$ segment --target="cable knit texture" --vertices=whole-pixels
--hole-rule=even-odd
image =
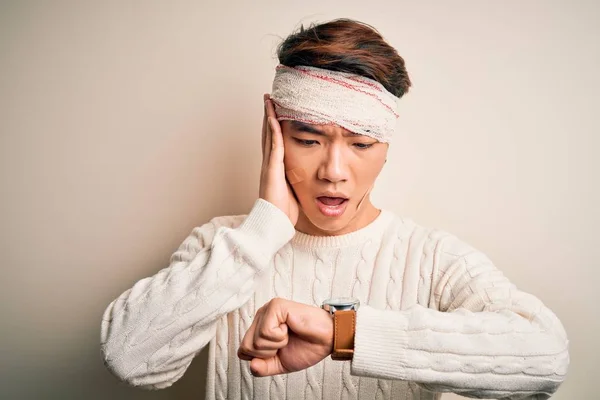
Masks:
[[[454,392],[471,398],[548,399],[564,379],[569,362],[567,336],[559,320],[539,299],[515,288],[484,254],[443,231],[427,229],[384,210],[371,224],[355,232],[336,237],[314,237],[295,231],[285,213],[260,198],[247,216],[219,217],[194,230],[173,255],[169,266],[151,277],[142,279],[110,304],[102,319],[101,340],[105,364],[114,375],[132,385],[150,389],[166,388],[179,379],[203,346],[210,345],[206,399],[440,399],[443,392]],[[306,370],[274,377],[256,378],[250,374],[248,362],[237,359],[237,349],[257,309],[276,296],[318,307],[328,297],[355,296],[362,302],[357,317],[354,360],[334,361],[329,358]]]

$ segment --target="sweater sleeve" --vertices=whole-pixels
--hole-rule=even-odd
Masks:
[[[221,217],[193,230],[170,259],[170,265],[153,276],[139,281],[110,304],[104,313],[101,328],[101,348],[105,364],[114,375],[131,385],[152,389],[158,389],[168,387],[181,377],[195,356],[215,335],[217,322],[221,317],[238,308],[248,301],[254,291],[256,278],[269,264],[274,254],[293,237],[295,231],[287,216],[275,206],[259,198],[248,216],[241,221],[231,221],[237,217]]]
[[[437,256],[433,271],[432,293],[429,308],[417,305],[401,311],[379,310],[367,306],[358,309],[355,342],[355,354],[352,363],[352,373],[356,375],[412,381],[433,392],[453,392],[466,397],[494,399],[547,399],[556,391],[565,377],[569,362],[568,341],[564,328],[556,315],[534,296],[518,290],[492,263],[487,257],[454,237],[444,242]]]

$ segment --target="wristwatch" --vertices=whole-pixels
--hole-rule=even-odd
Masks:
[[[321,307],[333,316],[334,322],[334,336],[333,351],[330,357],[334,360],[351,360],[354,353],[354,341],[356,321],[356,311],[359,307],[360,303],[358,299],[354,298],[343,297],[341,298],[331,298],[324,301]]]

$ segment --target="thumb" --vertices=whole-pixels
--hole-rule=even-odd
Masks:
[[[279,356],[275,356],[270,358],[265,359],[255,358],[251,360],[250,364],[250,368],[253,375],[258,377],[269,376],[280,374],[283,374],[289,372],[282,366]]]

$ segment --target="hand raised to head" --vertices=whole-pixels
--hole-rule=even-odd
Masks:
[[[273,104],[268,94],[264,94],[264,112],[262,134],[262,150],[263,158],[260,181],[259,197],[269,202],[277,207],[287,215],[294,226],[298,222],[299,207],[291,188],[286,179],[284,163],[284,148],[283,137],[280,124],[277,120]]]

